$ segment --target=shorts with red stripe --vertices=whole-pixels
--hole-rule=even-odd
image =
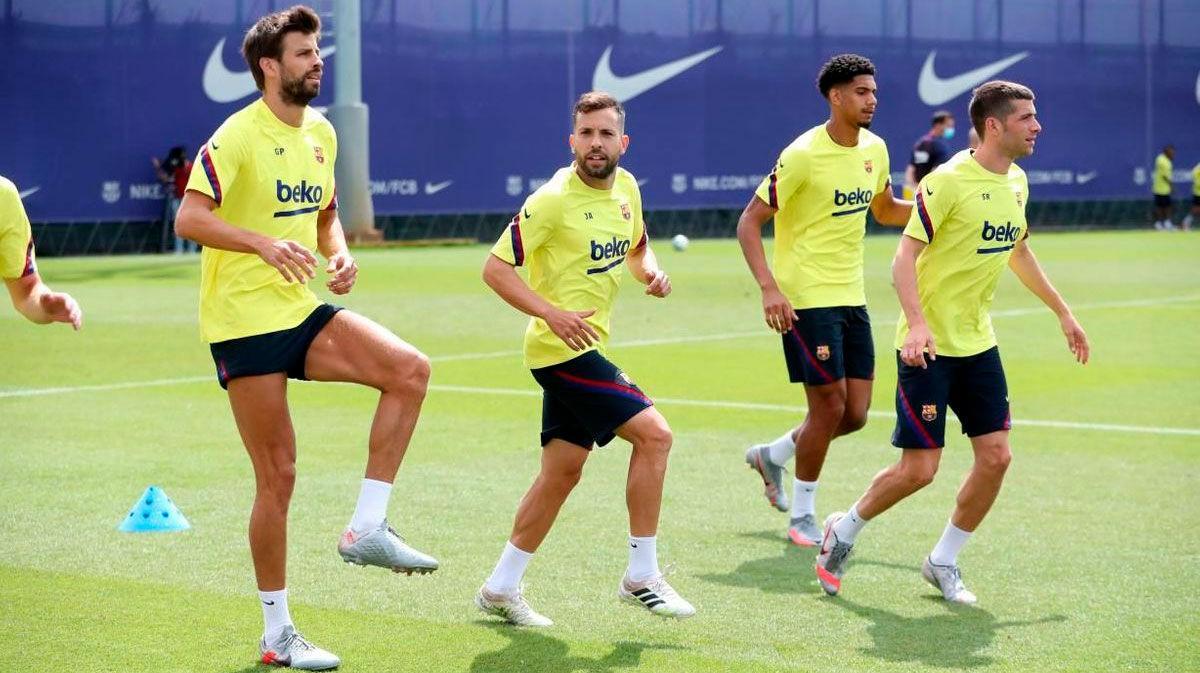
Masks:
[[[838,306],[796,310],[792,329],[782,335],[783,352],[791,382],[818,385],[833,383],[844,378],[873,379],[875,356],[869,315],[865,306]]]
[[[1006,380],[998,348],[994,346],[982,353],[961,357],[938,355],[935,360],[926,359],[928,367],[911,366],[902,362],[897,351],[898,379],[896,397],[897,420],[892,439],[893,446],[906,449],[943,448],[947,406],[959,417],[963,434],[975,437],[1011,428],[1011,420]]]
[[[603,447],[614,438],[616,429],[653,403],[622,371],[598,352],[593,350],[565,362],[530,371],[543,390],[543,406],[541,443],[544,447],[551,439],[560,439],[591,450],[593,443]]]

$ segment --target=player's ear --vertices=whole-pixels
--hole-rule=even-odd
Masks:
[[[623,155],[628,150],[630,139],[628,135],[622,134],[621,139],[621,154]]]
[[[279,72],[279,62],[270,57],[265,56],[259,58],[259,66],[265,75],[268,73],[278,76]]]
[[[573,153],[575,151],[576,139],[575,134],[571,133],[568,137],[568,144]]]

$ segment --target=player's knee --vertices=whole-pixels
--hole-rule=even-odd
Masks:
[[[823,424],[838,428],[843,425],[847,412],[845,391],[835,386],[829,386],[831,389],[813,398],[811,402],[808,417]]]
[[[269,474],[261,475],[258,481],[259,496],[264,496],[279,505],[285,508],[290,501],[296,482],[296,470],[294,462],[281,462],[271,467]]]
[[[853,410],[847,408],[842,416],[841,429],[844,434],[852,433],[864,428],[867,422],[867,409]]]
[[[654,459],[660,459],[665,462],[673,443],[673,434],[666,422],[660,422],[642,432],[634,443],[634,449],[647,457]]]
[[[998,443],[987,448],[979,453],[975,461],[979,467],[989,472],[997,474],[1004,474],[1007,470],[1012,460],[1012,456],[1011,451],[1007,445],[1002,443]]]
[[[937,463],[929,461],[913,461],[903,466],[902,475],[910,488],[914,491],[925,487],[932,483],[937,473]]]
[[[409,397],[420,399],[424,397],[427,391],[431,374],[431,364],[429,358],[422,353],[417,352],[405,358],[397,359],[391,378],[391,385],[393,389]]]

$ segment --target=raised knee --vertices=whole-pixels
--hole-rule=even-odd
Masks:
[[[422,353],[419,352],[407,358],[397,359],[391,377],[391,385],[393,389],[410,397],[423,398],[427,391],[431,374],[431,364],[429,358]]]

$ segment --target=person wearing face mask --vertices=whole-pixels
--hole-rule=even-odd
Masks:
[[[951,152],[947,142],[953,138],[955,133],[955,119],[949,111],[940,110],[934,113],[930,131],[917,140],[913,147],[910,157],[910,161],[905,174],[905,199],[915,192],[916,185],[927,175],[951,156]]]

